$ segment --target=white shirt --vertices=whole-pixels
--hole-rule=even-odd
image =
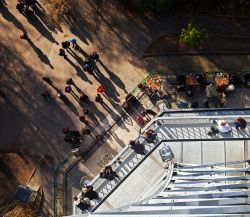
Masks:
[[[229,124],[227,123],[223,125],[221,124],[227,121],[223,120],[219,120],[218,123],[218,130],[223,133],[226,133],[231,131],[231,128]]]

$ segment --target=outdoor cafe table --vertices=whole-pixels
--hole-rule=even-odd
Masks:
[[[154,74],[154,75],[149,76],[146,78],[146,82],[150,89],[153,90],[159,90],[161,87],[162,82],[158,75]]]

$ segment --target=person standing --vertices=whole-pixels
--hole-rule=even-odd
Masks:
[[[130,143],[131,150],[132,149],[134,150],[136,154],[140,154],[145,155],[145,149],[144,145],[139,142],[138,140],[134,141],[135,140],[130,140],[129,144]]]
[[[240,130],[244,130],[246,128],[247,124],[246,120],[241,117],[237,117],[235,122],[234,123],[236,127],[237,130],[242,129]]]
[[[86,120],[85,116],[83,115],[79,117],[79,119],[81,122],[85,122]]]
[[[114,180],[115,178],[119,178],[118,174],[114,171],[113,170],[111,166],[105,166],[100,172],[100,178],[104,178],[110,181]]]
[[[79,99],[87,104],[89,104],[89,97],[84,93],[82,93]]]
[[[104,86],[100,84],[101,85],[98,85],[96,89],[97,91],[97,93],[102,94],[105,92]]]
[[[99,197],[97,192],[93,190],[93,186],[91,185],[87,185],[85,184],[82,189],[82,193],[81,195],[83,198],[86,197],[90,199],[90,200],[97,199],[99,198],[97,197]]]
[[[72,43],[73,48],[75,48],[77,44],[76,39],[74,38],[70,38],[69,42]]]
[[[66,58],[67,60],[67,56],[64,50],[65,49],[60,48],[59,51],[59,56],[63,56],[65,60]]]
[[[68,84],[65,88],[65,92],[70,93],[72,90],[71,86],[69,85]]]
[[[89,135],[93,137],[93,135],[91,133],[90,129],[84,129],[83,132],[84,135]]]
[[[24,40],[28,40],[29,38],[27,34],[27,32],[22,32],[21,36],[20,34],[20,39]]]
[[[103,99],[100,94],[97,94],[95,100],[95,101],[100,103],[101,105],[103,103]]]
[[[90,55],[89,55],[91,60],[95,61],[96,63],[99,59],[99,54],[97,52],[93,51],[93,53],[92,51]]]

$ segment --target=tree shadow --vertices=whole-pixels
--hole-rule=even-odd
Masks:
[[[52,34],[46,27],[43,22],[41,22],[35,14],[31,14],[33,15],[27,17],[27,21],[37,29],[40,33],[42,35],[46,38],[53,43],[59,44],[54,38],[52,35]]]
[[[48,57],[39,49],[41,48],[36,47],[36,45],[29,39],[27,40],[30,45],[34,50],[37,54],[38,57],[44,64],[49,65],[50,68],[53,69],[55,68],[51,65],[49,58],[48,60]]]
[[[49,22],[45,12],[41,5],[40,5],[38,1],[37,0],[36,6],[35,4],[32,8],[36,16],[40,18],[42,23],[51,31],[56,32],[57,29],[56,28],[53,24]]]
[[[2,5],[2,7],[0,7],[0,11],[2,14],[4,19],[6,19],[8,21],[13,23],[19,30],[24,31],[25,31],[25,30],[22,24],[17,20],[15,16],[10,13],[8,9],[5,5]]]
[[[6,7],[7,5],[7,4],[5,0],[2,0],[0,3],[1,4],[5,5]]]
[[[1,123],[4,124],[4,131],[0,131],[1,136],[0,147],[5,146],[7,143],[9,149],[16,148],[23,144],[25,150],[26,150],[30,153],[36,153],[47,154],[60,161],[68,154],[69,148],[61,144],[63,140],[61,130],[66,122],[70,126],[74,126],[74,124],[65,110],[66,108],[52,98],[50,102],[41,99],[38,91],[46,89],[51,92],[48,88],[41,80],[36,77],[37,72],[29,67],[11,50],[3,44],[1,42],[0,51],[0,58],[1,56],[0,68],[4,68],[6,73],[0,74],[1,76],[2,85],[7,95],[7,99],[5,102],[4,106],[0,106],[0,115]],[[13,128],[14,124],[19,129]],[[36,141],[34,145],[34,136]],[[4,140],[6,143],[2,144]]]
[[[66,18],[65,17],[65,21],[69,28],[71,33],[74,35],[75,35],[81,39],[81,41],[88,45],[89,45],[88,39],[91,42],[93,42],[92,36],[89,33],[89,32],[85,26],[89,26],[87,24],[80,14],[76,11],[72,14]]]
[[[123,82],[121,80],[116,74],[109,70],[107,66],[105,66],[103,62],[99,60],[98,62],[99,62],[104,69],[108,74],[110,79],[119,87],[127,94],[128,94],[128,93]]]

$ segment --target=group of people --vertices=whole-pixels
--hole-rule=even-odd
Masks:
[[[212,126],[210,127],[210,131],[208,133],[209,136],[213,136],[220,133],[230,133],[232,130],[232,126],[235,126],[236,130],[245,130],[247,123],[245,119],[241,117],[237,117],[235,121],[231,123],[225,120],[223,120],[215,121],[217,125],[216,127]]]
[[[65,135],[64,141],[70,143],[75,146],[80,144],[82,140],[82,137],[79,131],[73,131],[68,129],[70,128],[65,127],[64,129],[63,127],[63,132]]]
[[[80,197],[74,196],[74,200],[77,207],[83,211],[89,210],[91,207],[91,200],[100,200],[98,193],[95,190],[94,192],[93,186],[85,184],[82,189],[82,191]],[[119,178],[118,174],[114,171],[113,170],[111,166],[109,165],[110,166],[105,166],[100,172],[100,178],[106,179],[110,181],[117,179],[119,180]]]

